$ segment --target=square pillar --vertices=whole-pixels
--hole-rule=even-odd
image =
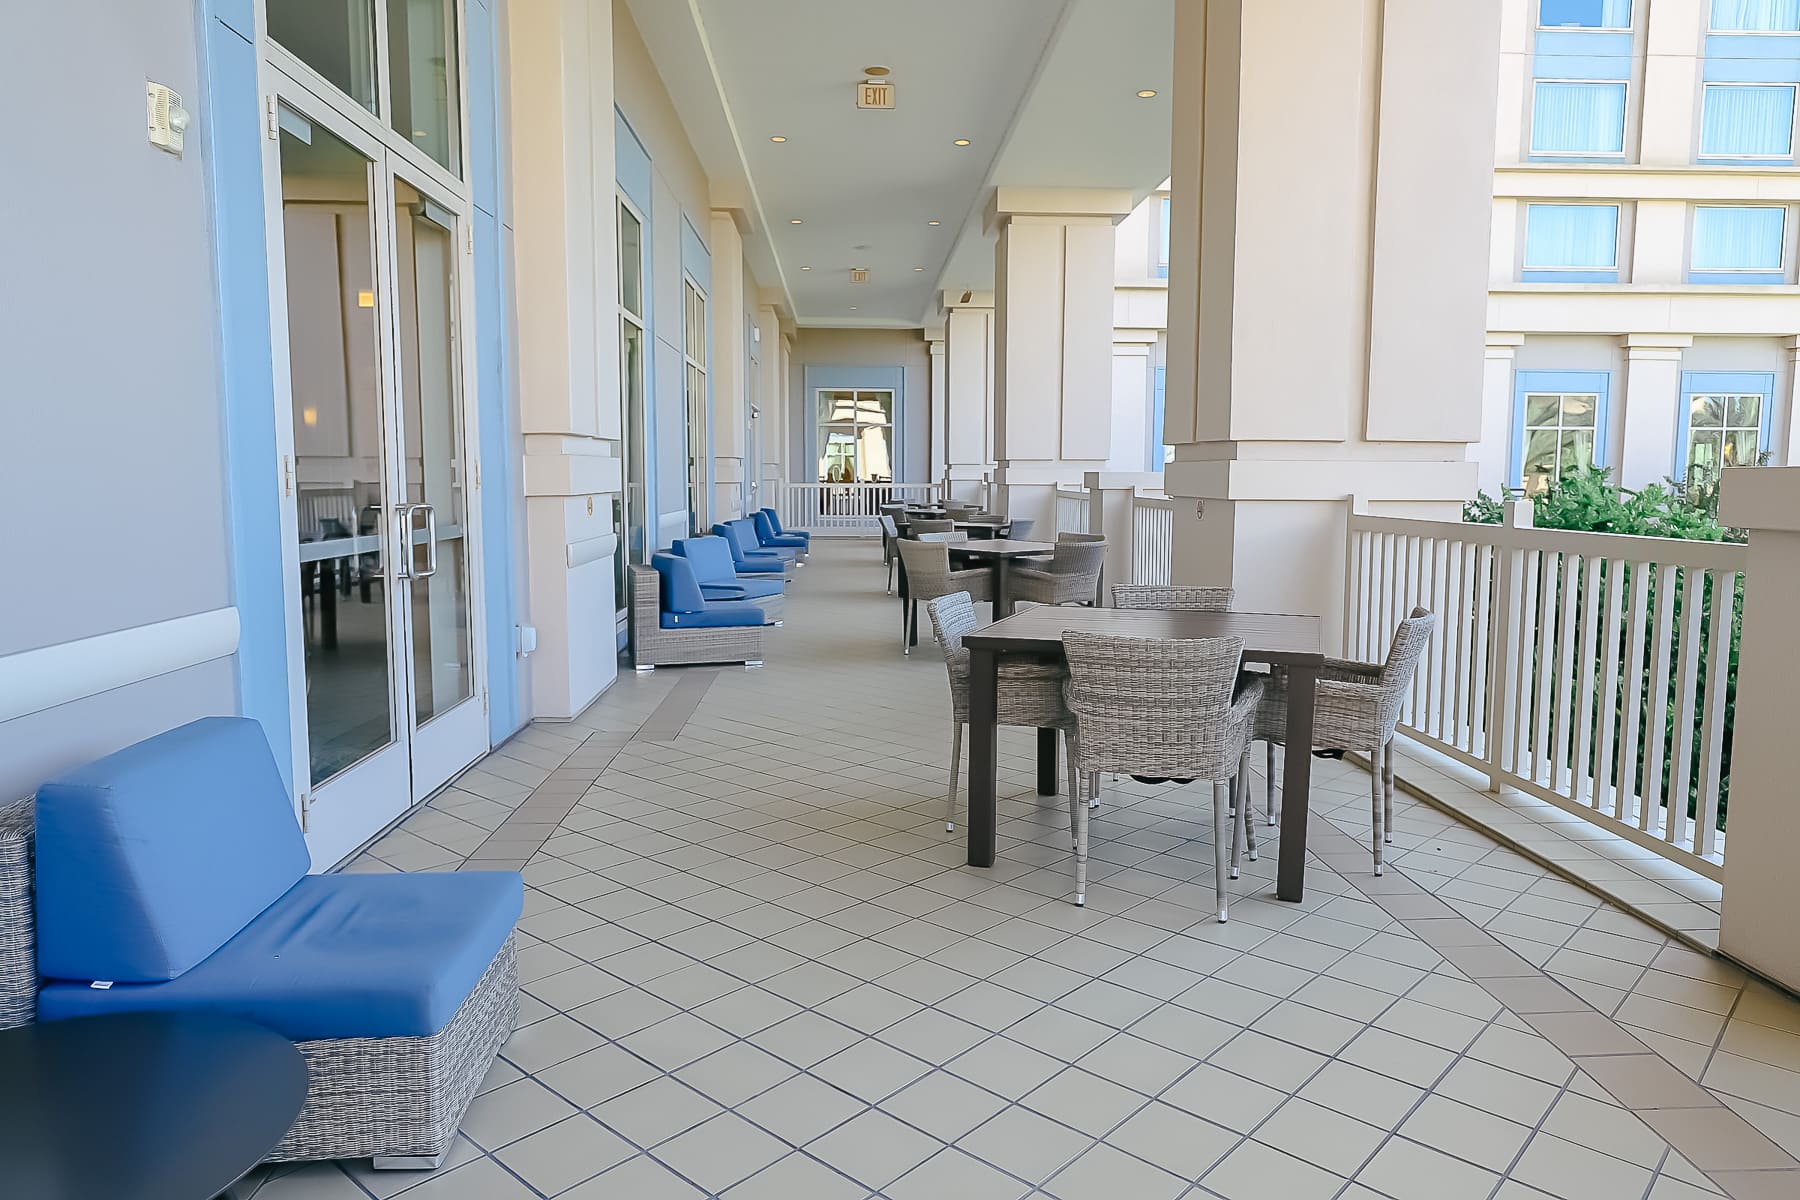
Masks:
[[[1245,610],[1320,613],[1330,644],[1341,638],[1348,497],[1364,496],[1375,513],[1455,519],[1478,483],[1468,447],[1481,441],[1501,0],[1368,0],[1212,0],[1175,6],[1169,359],[1165,393],[1166,435],[1177,455],[1164,474],[1175,508],[1174,579],[1180,583],[1234,586]]]
[[[756,465],[747,462],[749,407],[749,362],[743,233],[749,223],[741,210],[714,209],[710,223],[712,278],[709,294],[711,336],[709,368],[711,395],[710,447],[713,471],[712,520],[724,521],[744,516],[750,476]]]
[[[930,413],[928,448],[928,472],[926,479],[934,484],[947,480],[947,421],[948,409],[946,344],[944,327],[927,328],[926,333],[930,365],[928,378]]]
[[[1477,465],[1479,490],[1495,498],[1501,497],[1511,481],[1508,475],[1513,434],[1513,412],[1514,370],[1517,351],[1524,341],[1522,333],[1488,333],[1482,388],[1482,434],[1480,443],[1473,449],[1473,458]]]
[[[1134,208],[1130,192],[1101,189],[1054,189],[999,187],[988,211],[988,229],[996,235],[995,408],[995,476],[1007,514],[1035,519],[1040,529],[1054,528],[1057,486],[1074,483],[1090,470],[1104,470],[1111,453],[1112,352],[1116,249],[1114,226]]]
[[[1792,620],[1793,597],[1800,594],[1800,467],[1727,469],[1722,478],[1720,517],[1726,524],[1750,530],[1734,721],[1728,842],[1726,850],[1720,947],[1727,954],[1791,989],[1800,990],[1800,880],[1794,868],[1794,847],[1800,844],[1800,807],[1794,801],[1792,680],[1800,676],[1800,625]]]
[[[1778,465],[1800,466],[1800,337],[1785,339],[1788,364],[1789,401],[1785,408],[1786,432],[1785,441],[1773,441],[1772,445],[1781,456]]]
[[[1152,364],[1156,339],[1155,331],[1134,330],[1115,330],[1112,356],[1111,453],[1108,467],[1115,472],[1157,471],[1160,467],[1160,444],[1152,448],[1154,397]]]
[[[1627,360],[1623,407],[1623,430],[1618,453],[1611,459],[1617,466],[1613,482],[1631,490],[1662,481],[1673,473],[1683,350],[1692,345],[1692,336],[1629,335],[1624,339]]]
[[[537,628],[538,648],[530,661],[531,716],[563,720],[577,715],[616,677],[615,512],[622,499],[618,340],[612,31],[609,7],[573,0],[507,7],[511,111],[532,116],[513,125],[511,153],[517,352],[525,508],[528,622]]]
[[[1137,567],[1135,559],[1135,504],[1139,489],[1155,489],[1161,486],[1162,478],[1159,474],[1144,472],[1089,472],[1084,475],[1084,485],[1088,493],[1088,532],[1103,535],[1107,540],[1104,574],[1108,594],[1101,597],[1102,606],[1111,606],[1110,590],[1113,585],[1137,583]]]
[[[986,503],[985,482],[993,468],[994,394],[994,298],[991,293],[945,293],[946,318],[943,358],[945,366],[945,463],[943,476],[951,497]]]

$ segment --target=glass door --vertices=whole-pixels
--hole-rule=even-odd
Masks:
[[[293,546],[292,628],[301,808],[315,867],[332,866],[488,749],[487,723],[481,687],[472,492],[475,466],[466,411],[463,254],[467,241],[468,208],[432,184],[377,137],[290,81],[278,79],[276,94],[271,267],[277,360],[286,359],[284,497]]]

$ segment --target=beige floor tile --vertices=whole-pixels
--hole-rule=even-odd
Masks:
[[[1285,1200],[1324,1200],[1337,1194],[1344,1184],[1344,1179],[1311,1164],[1254,1141],[1243,1142],[1201,1180],[1209,1190],[1230,1200],[1264,1200],[1278,1195]]]

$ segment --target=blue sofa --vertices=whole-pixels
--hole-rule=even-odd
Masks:
[[[775,509],[771,507],[764,507],[758,511],[767,517],[771,528],[774,533],[780,536],[798,538],[804,548],[810,550],[810,532],[802,530],[790,531],[784,528]]]
[[[746,530],[742,521],[716,523],[712,528],[712,534],[723,539],[729,547],[737,574],[785,577],[788,564],[794,560],[792,550],[785,558],[773,551],[762,549],[752,526]]]
[[[470,1100],[516,1021],[518,982],[512,937],[524,896],[517,872],[308,875],[310,856],[261,726],[246,718],[215,716],[167,731],[42,785],[30,809],[35,828],[36,1017],[45,1021],[132,1011],[201,1011],[242,1017],[297,1042],[310,1071],[307,1106],[269,1160],[372,1158],[377,1167],[432,1167],[449,1148]],[[0,831],[21,829],[21,812],[11,810]]]
[[[649,566],[634,564],[629,567],[632,595],[631,619],[634,665],[642,673],[663,665],[742,662],[747,666],[762,665],[761,632],[769,617],[757,603],[747,600],[706,600],[688,558],[660,551]]]
[[[758,532],[754,519],[747,517],[730,520],[726,525],[736,531],[747,552],[776,556],[785,564],[798,565],[802,554],[801,550],[795,547],[770,545],[763,542]]]
[[[708,601],[750,601],[760,606],[771,620],[778,624],[783,614],[785,583],[778,579],[737,575],[729,546],[722,537],[702,536],[674,541],[672,548],[673,554],[687,559],[698,581],[703,597]]]
[[[770,510],[764,509],[751,514],[748,519],[752,522],[760,544],[765,548],[776,549],[795,549],[803,561],[810,549],[810,537],[785,533],[779,530],[772,517]]]

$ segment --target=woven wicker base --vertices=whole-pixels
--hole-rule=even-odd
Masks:
[[[429,1037],[323,1040],[297,1043],[310,1071],[308,1100],[293,1128],[265,1161],[282,1161],[376,1157],[408,1158],[437,1156],[447,1152],[475,1092],[517,1021],[519,983],[514,945],[510,938],[445,1028]]]
[[[0,807],[0,1031],[35,1021],[38,981],[35,956],[35,921],[32,892],[32,842],[34,826],[32,801],[24,799]]]
[[[698,627],[679,629],[663,629],[660,623],[659,574],[652,568],[634,564],[629,568],[632,587],[632,628],[635,663],[641,668],[663,665],[680,665],[760,662],[763,658],[761,643],[762,627]]]

